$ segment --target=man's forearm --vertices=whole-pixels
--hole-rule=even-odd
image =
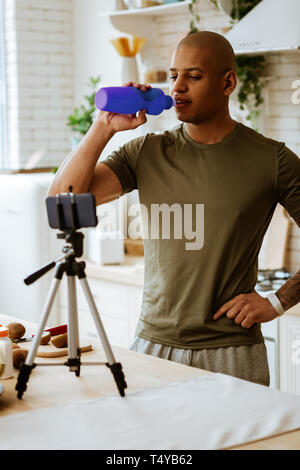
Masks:
[[[281,303],[284,311],[288,310],[300,302],[300,268],[294,276],[293,276],[277,291],[275,293]],[[294,218],[294,219],[299,228],[300,226],[300,218]]]
[[[49,195],[52,196],[62,192],[67,192],[69,187],[72,186],[73,193],[82,193],[87,192],[92,180],[97,162],[104,148],[114,134],[112,130],[96,119],[93,123],[89,130],[75,150],[70,153],[60,167],[49,190]]]
[[[293,277],[292,277],[277,291],[275,293],[281,303],[284,310],[285,311],[291,308],[295,305],[300,302],[300,268]]]

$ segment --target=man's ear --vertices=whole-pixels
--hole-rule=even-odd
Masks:
[[[233,93],[234,89],[236,88],[237,82],[237,77],[236,72],[235,72],[231,70],[224,74],[223,80],[224,86],[224,92],[225,96],[228,96]]]

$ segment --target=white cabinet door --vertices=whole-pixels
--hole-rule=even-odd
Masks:
[[[285,315],[280,318],[280,389],[296,395],[300,395],[300,316],[294,315]]]
[[[128,348],[133,340],[137,324],[140,316],[141,308],[143,293],[143,287],[136,287],[130,286],[130,289],[128,291],[128,315],[129,325]]]
[[[112,345],[123,347],[129,347],[132,341],[139,316],[143,290],[142,287],[138,287],[91,278],[87,280],[102,322],[109,340]],[[98,335],[96,328],[80,283],[77,280],[76,285],[78,314],[80,331],[82,335],[94,336]],[[67,282],[63,278],[60,295],[60,300],[61,322],[67,321],[67,308],[68,304],[67,297]]]

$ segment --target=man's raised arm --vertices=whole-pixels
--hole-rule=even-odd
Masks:
[[[144,109],[136,116],[135,114],[129,115],[119,114],[103,111],[99,111],[99,113],[89,130],[75,150],[70,153],[58,169],[54,180],[49,190],[48,195],[53,196],[58,193],[67,192],[70,186],[72,186],[72,191],[77,194],[81,193],[90,192],[95,195],[97,205],[111,201],[119,197],[122,193],[121,183],[115,173],[105,165],[101,163],[97,164],[101,154],[106,145],[116,132],[133,129],[138,127],[146,122],[146,113]],[[130,82],[123,86],[134,86],[146,92],[151,87],[148,85],[141,85]]]

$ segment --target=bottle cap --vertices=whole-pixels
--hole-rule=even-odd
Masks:
[[[165,109],[169,109],[173,106],[175,106],[176,102],[171,96],[167,95],[166,96],[166,104]]]
[[[0,337],[8,337],[9,332],[8,328],[4,327],[0,327]]]

